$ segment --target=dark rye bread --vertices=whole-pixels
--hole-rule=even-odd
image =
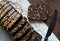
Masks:
[[[33,37],[35,38],[36,35],[36,39],[39,41],[43,38],[33,28],[28,22],[27,19],[20,14],[11,4],[8,3],[8,4],[6,4],[4,5],[5,2],[1,2],[0,5],[2,5],[3,6],[3,8],[0,8],[0,15],[4,15],[2,17],[0,17],[0,25],[3,26],[4,28],[9,34],[13,41],[28,41]],[[2,10],[4,10],[3,12]],[[40,39],[39,37],[41,37]],[[35,35],[35,36],[32,35]],[[9,6],[7,7],[7,6]],[[4,9],[4,8],[6,8]],[[1,13],[3,13],[1,14]],[[38,37],[38,36],[40,36]],[[3,5],[2,5],[3,4]],[[9,4],[9,5],[8,4]],[[3,6],[4,5],[4,6]],[[5,6],[6,6],[6,7]],[[10,8],[11,7],[11,8]],[[34,34],[33,33],[34,33]]]
[[[49,13],[49,9],[48,5],[44,4],[38,4],[37,3],[30,5],[28,8],[28,19],[32,21],[32,20],[37,21],[43,21],[47,20],[50,12]]]
[[[38,1],[34,0],[33,1],[31,0],[27,0],[29,1],[31,5],[36,4],[40,4],[40,5],[44,4],[47,5],[48,8],[46,9],[50,9],[49,10],[48,14],[49,13],[48,19],[43,22],[45,22],[53,15],[54,7],[51,3],[48,2],[48,0],[36,0]],[[31,19],[29,19],[30,20],[31,22]],[[35,19],[34,21],[36,21]],[[37,19],[38,21],[38,18]],[[32,21],[33,21],[34,20],[32,20]]]

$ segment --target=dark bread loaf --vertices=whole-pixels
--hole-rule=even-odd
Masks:
[[[35,20],[42,21],[47,20],[49,15],[50,14],[48,5],[44,4],[39,4],[35,3],[31,5],[30,5],[28,9],[28,19],[30,20],[32,20],[37,21]]]
[[[49,2],[49,0],[37,0],[37,1],[36,0],[28,0],[30,2],[31,5],[30,5],[28,10],[29,10],[28,12],[29,14],[28,14],[28,17],[30,21],[36,21],[37,20],[38,21],[38,19],[41,19],[39,21],[41,21],[41,20],[43,21],[46,22],[47,20],[49,20],[50,17],[53,15],[53,11],[55,10],[53,9],[53,5]],[[47,6],[45,8],[45,10],[48,9],[48,17],[47,14],[44,13],[44,10],[41,10],[38,7],[35,7],[34,9],[37,8],[40,10],[39,12],[39,14],[41,13],[40,11],[42,11],[42,15],[45,15],[41,17],[38,17],[38,18],[36,17],[37,15],[36,16],[33,16],[34,15],[36,14],[36,12],[33,12],[34,14],[31,14],[32,13],[32,11],[30,11],[31,9],[30,9],[30,6],[35,5],[35,4],[39,4],[41,6],[41,5]],[[37,11],[37,10],[33,10],[33,11]],[[34,17],[31,17],[31,15]],[[30,14],[29,12],[31,12]],[[35,20],[33,18],[35,18]],[[41,16],[41,15],[38,15]],[[36,5],[37,6],[37,5]],[[33,8],[33,7],[32,7]],[[43,7],[42,8],[43,8]],[[30,10],[29,9],[30,9]],[[46,11],[47,12],[47,11]],[[44,13],[44,14],[43,13]],[[44,16],[45,16],[45,17]]]
[[[9,33],[10,36],[14,41],[29,41],[31,38],[36,36],[37,40],[40,41],[42,37],[41,37],[41,35],[38,34],[36,31],[34,30],[33,27],[28,23],[27,19],[21,15],[21,13],[18,12],[11,4],[5,2],[0,2],[0,25],[4,27],[5,30]],[[41,37],[41,38],[38,38],[38,36]],[[35,36],[32,35],[35,35]],[[1,6],[3,6],[1,7]],[[33,33],[34,33],[34,34]],[[35,34],[36,34],[36,35]]]

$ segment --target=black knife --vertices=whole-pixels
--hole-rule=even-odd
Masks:
[[[57,10],[54,10],[54,13],[51,20],[47,33],[45,38],[44,41],[48,41],[48,39],[52,32],[54,28],[55,23],[57,18]]]

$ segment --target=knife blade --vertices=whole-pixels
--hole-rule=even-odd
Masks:
[[[52,32],[54,28],[55,23],[57,18],[57,10],[58,9],[54,10],[54,13],[51,20],[47,33],[45,37],[44,41],[48,41],[48,39]]]

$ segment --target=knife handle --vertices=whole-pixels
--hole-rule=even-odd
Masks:
[[[54,28],[55,22],[56,22],[57,14],[57,10],[55,10],[53,16],[50,24],[48,30],[44,41],[47,41],[49,36],[50,36]]]
[[[50,24],[48,29],[47,36],[48,38],[50,36],[54,28],[56,22],[57,14],[57,10],[55,10],[53,16]],[[49,33],[49,34],[48,35],[48,33]]]

